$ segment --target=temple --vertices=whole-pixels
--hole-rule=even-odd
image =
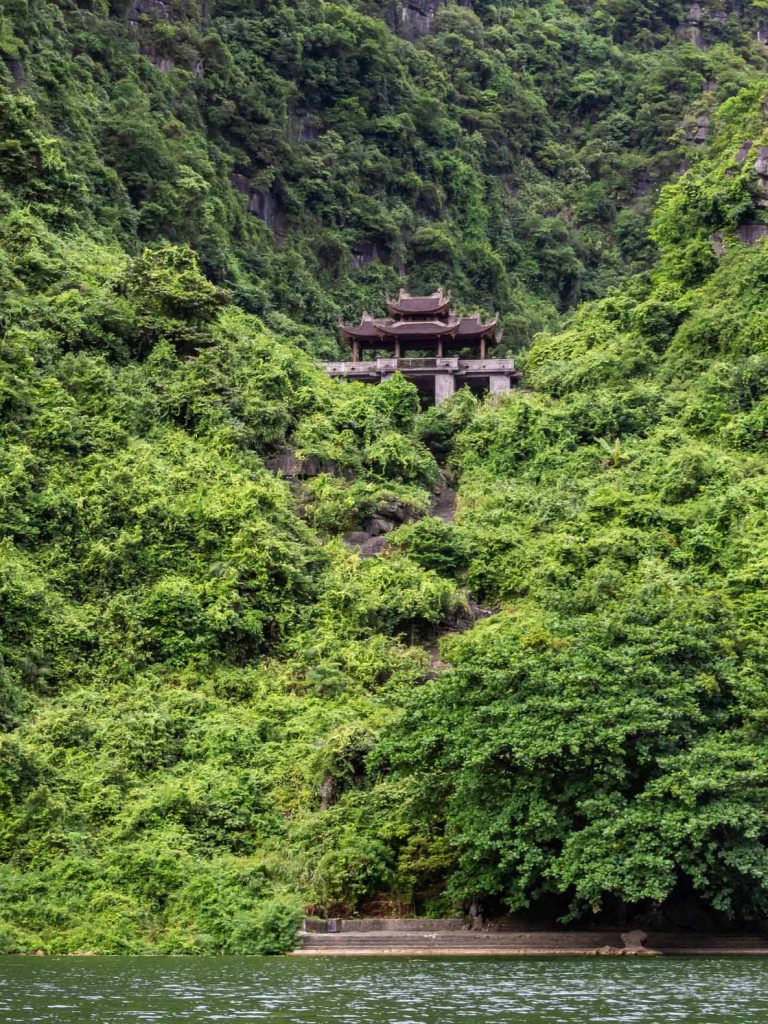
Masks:
[[[441,289],[429,296],[413,296],[402,290],[397,299],[387,301],[388,317],[376,318],[364,312],[359,326],[340,322],[341,337],[351,348],[351,360],[325,364],[330,376],[376,383],[389,378],[396,372],[400,372],[438,405],[453,393],[457,386],[468,385],[477,393],[507,391],[519,376],[514,360],[489,358],[488,351],[502,340],[497,316],[485,322],[479,314],[468,317],[458,316],[453,308],[450,296]]]

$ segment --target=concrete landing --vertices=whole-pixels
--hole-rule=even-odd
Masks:
[[[421,928],[412,931],[384,930],[328,933],[300,932],[301,946],[293,955],[310,956],[574,956],[595,955],[596,950],[607,946],[621,948],[622,942],[619,932],[511,932],[461,929],[453,928],[431,931]],[[695,955],[721,956],[768,955],[768,938],[759,935],[745,936],[726,936],[652,933],[648,936],[647,947],[666,955],[688,956]]]

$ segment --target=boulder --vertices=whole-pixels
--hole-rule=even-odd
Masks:
[[[387,534],[370,538],[360,547],[361,554],[363,558],[370,558],[384,553],[387,548],[388,541]]]
[[[375,537],[392,532],[397,524],[390,519],[382,516],[372,516],[364,525],[364,531],[371,537]]]
[[[658,951],[646,948],[645,944],[648,938],[647,932],[637,929],[622,934],[621,939],[624,944],[624,948],[619,955],[626,956],[657,956],[661,955]]]
[[[409,521],[412,517],[407,507],[395,501],[390,501],[380,505],[378,511],[378,516],[391,520],[397,524],[401,524]]]
[[[353,531],[343,535],[342,539],[347,546],[354,547],[361,547],[371,540],[371,536],[366,531]]]

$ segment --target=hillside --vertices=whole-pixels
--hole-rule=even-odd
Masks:
[[[135,254],[143,243],[159,238],[195,247],[207,277],[231,289],[238,306],[260,315],[273,310],[314,326],[319,351],[332,346],[337,315],[379,305],[403,272],[415,288],[449,280],[460,302],[503,310],[509,345],[518,346],[578,301],[599,296],[651,258],[645,232],[655,190],[700,148],[711,109],[750,81],[765,55],[756,38],[763,15],[760,3],[713,3],[691,16],[683,4],[628,0],[562,3],[409,2],[222,0],[212,7],[187,0],[133,0],[111,4],[8,0],[0,31],[7,89],[5,171],[19,200],[41,202],[40,217],[54,217],[57,229],[76,225]]]
[[[155,0],[113,6],[10,1],[0,19],[0,117],[0,950],[246,952],[284,949],[301,907],[327,912],[390,908],[429,914],[457,913],[478,897],[487,913],[524,912],[554,922],[635,919],[726,927],[764,918],[768,904],[765,599],[768,438],[766,66],[761,4],[710,4],[703,13],[642,0],[539,4],[221,2],[212,10]],[[463,391],[438,409],[421,410],[416,389],[399,377],[377,388],[329,381],[315,359],[336,352],[335,318],[379,308],[403,276],[413,289],[449,285],[465,308],[501,309],[508,349],[521,352],[525,386],[505,399],[481,403]],[[362,560],[341,538],[379,519],[391,528],[385,553]],[[448,472],[460,485],[455,523],[429,516],[434,491]],[[471,626],[474,601],[495,613]]]

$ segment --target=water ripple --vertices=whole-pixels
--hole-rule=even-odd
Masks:
[[[272,1024],[621,1024],[768,1024],[768,991],[765,960],[756,959],[700,958],[629,961],[569,959],[426,959],[412,958],[274,959],[252,958],[0,958],[0,1019],[9,1024],[191,1024],[265,1022]]]

